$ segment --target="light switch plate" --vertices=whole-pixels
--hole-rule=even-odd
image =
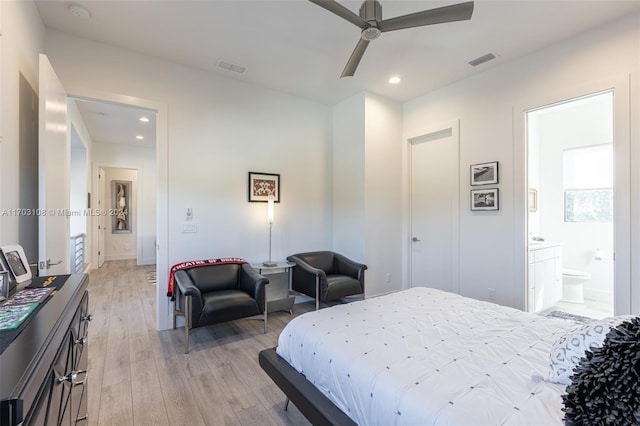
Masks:
[[[187,223],[183,223],[183,233],[196,233],[197,231],[197,224],[194,222],[185,222]]]

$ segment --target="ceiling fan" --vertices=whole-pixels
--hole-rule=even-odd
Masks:
[[[370,41],[377,39],[383,32],[428,25],[466,20],[471,18],[474,6],[473,1],[451,5],[400,16],[393,18],[382,20],[382,8],[378,0],[365,0],[361,6],[358,15],[334,0],[308,0],[313,3],[331,12],[361,28],[361,36],[340,77],[353,76],[360,61]]]

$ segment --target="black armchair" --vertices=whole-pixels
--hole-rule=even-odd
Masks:
[[[316,299],[316,311],[320,306],[320,302],[326,302],[348,296],[362,294],[363,298],[365,290],[364,283],[364,272],[368,266],[354,261],[338,253],[330,251],[318,251],[291,255],[286,259],[297,264],[292,270],[292,289]]]
[[[215,264],[184,269],[174,272],[176,300],[174,306],[173,328],[176,329],[176,316],[185,316],[185,353],[189,353],[189,336],[193,329],[210,325],[263,314],[264,318],[264,332],[267,333],[266,286],[270,281],[255,271],[250,264]]]

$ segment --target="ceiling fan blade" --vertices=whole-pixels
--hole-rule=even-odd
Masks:
[[[463,3],[457,4],[414,13],[384,20],[381,21],[378,26],[381,32],[391,31],[395,30],[415,27],[442,23],[466,20],[470,19],[472,15],[474,7],[474,2],[471,1]]]
[[[360,62],[370,41],[360,38],[345,67],[341,75],[341,78],[349,76],[353,76]]]
[[[311,2],[331,12],[361,28],[364,28],[368,26],[368,23],[362,18],[344,6],[337,2],[333,0],[308,0]]]

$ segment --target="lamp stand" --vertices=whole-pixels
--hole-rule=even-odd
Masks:
[[[262,265],[268,267],[273,267],[277,265],[277,263],[272,261],[271,255],[272,241],[272,224],[270,221],[269,226],[269,257],[268,261],[263,262]]]

